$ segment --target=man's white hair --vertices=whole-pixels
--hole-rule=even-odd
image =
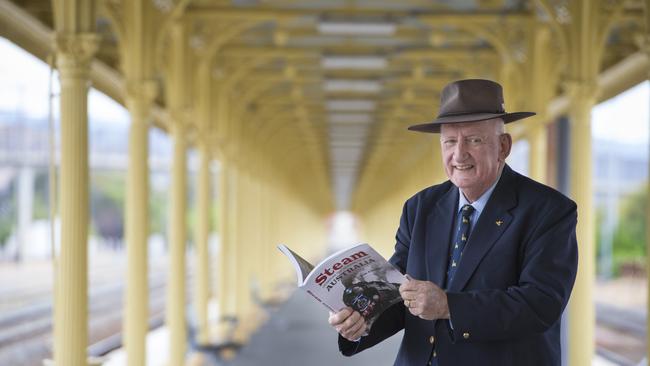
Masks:
[[[506,123],[500,118],[499,117],[499,122],[497,122],[497,133],[499,134],[506,133]]]
[[[487,120],[485,121],[489,121],[493,123],[495,127],[495,131],[497,135],[500,135],[506,133],[505,127],[505,123],[502,118],[495,118],[493,119]]]

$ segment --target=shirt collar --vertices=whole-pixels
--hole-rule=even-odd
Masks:
[[[472,203],[469,202],[459,188],[459,201],[457,214],[465,204],[470,204],[475,209],[477,218],[479,216],[486,205],[491,195],[500,179],[503,169],[495,181],[477,200]]]

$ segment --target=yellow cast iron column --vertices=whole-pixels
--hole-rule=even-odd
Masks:
[[[209,342],[208,323],[208,304],[210,291],[209,274],[210,273],[209,266],[210,254],[208,248],[209,225],[210,219],[210,180],[209,161],[210,159],[208,145],[205,137],[199,137],[198,142],[198,149],[200,161],[198,178],[197,197],[197,205],[198,213],[197,217],[196,252],[197,269],[196,276],[195,306],[198,323],[198,343],[204,345]]]
[[[61,143],[61,169],[59,190],[61,226],[61,245],[59,254],[55,284],[54,329],[54,361],[56,366],[86,366],[87,333],[87,309],[87,250],[89,209],[88,186],[88,134],[87,97],[88,93],[90,64],[99,44],[99,38],[94,34],[95,22],[94,1],[57,0],[53,2],[56,49],[56,63],[59,73],[61,88],[60,95]]]
[[[250,311],[251,307],[250,286],[251,273],[250,268],[254,260],[255,253],[251,249],[249,218],[250,213],[246,203],[250,196],[250,175],[248,171],[246,147],[243,142],[243,120],[234,107],[229,115],[230,126],[228,135],[231,140],[231,152],[234,162],[236,182],[232,187],[236,189],[233,195],[234,210],[231,212],[233,233],[233,247],[235,267],[235,295],[237,304],[236,311],[238,325],[234,335],[234,340],[238,342],[245,342],[247,337],[247,327],[250,323]]]
[[[239,342],[245,342],[245,328],[248,323],[248,312],[250,305],[248,300],[250,272],[247,270],[250,262],[248,258],[250,244],[247,233],[243,229],[242,225],[246,222],[246,209],[245,202],[246,196],[249,192],[248,187],[248,177],[244,163],[243,150],[238,148],[237,150],[242,156],[237,159],[237,189],[235,197],[236,212],[234,229],[236,234],[235,251],[236,279],[235,295],[237,299],[237,311],[238,326],[235,335],[235,340]],[[239,145],[239,141],[235,144]]]
[[[577,204],[579,216],[577,230],[577,237],[579,248],[579,259],[578,272],[570,302],[569,323],[569,337],[570,341],[569,364],[579,366],[591,365],[594,352],[595,309],[593,302],[593,293],[595,274],[595,245],[593,204],[592,161],[591,136],[591,110],[595,102],[595,83],[585,82],[577,82],[569,86],[570,101],[570,120],[571,126],[570,133],[571,165],[570,188],[571,196]]]
[[[106,11],[119,38],[120,64],[126,83],[126,104],[131,116],[131,122],[129,140],[129,162],[127,180],[127,198],[125,204],[125,212],[127,268],[127,280],[124,297],[124,316],[123,320],[124,338],[128,366],[146,366],[146,338],[149,320],[149,296],[148,273],[149,200],[148,135],[152,106],[157,93],[157,83],[154,79],[156,71],[154,63],[156,38],[158,31],[154,3],[146,0],[133,0],[120,3],[119,11],[104,3],[107,8],[115,11]]]
[[[233,156],[228,149],[231,140],[228,131],[228,120],[230,116],[230,107],[226,90],[223,85],[219,85],[216,90],[217,102],[217,126],[221,163],[219,182],[219,214],[220,248],[218,264],[219,282],[218,294],[219,314],[218,338],[220,342],[232,340],[231,328],[234,324],[230,321],[235,320],[238,302],[236,296],[235,252],[236,248],[235,244],[234,219],[236,215],[236,206],[233,201],[237,191],[236,167],[233,160]]]
[[[227,212],[228,218],[227,223],[227,236],[228,256],[224,259],[228,261],[228,271],[226,279],[227,285],[225,294],[227,303],[226,311],[225,315],[235,322],[232,330],[236,331],[241,320],[239,317],[243,304],[238,287],[239,281],[241,278],[240,267],[238,261],[241,250],[238,240],[240,237],[237,231],[237,220],[239,213],[240,207],[237,199],[240,193],[240,171],[236,161],[230,159],[228,164],[227,189]],[[233,331],[232,336],[236,336]]]
[[[526,120],[527,126],[527,135],[530,146],[529,163],[529,176],[539,182],[547,183],[547,166],[548,136],[546,124],[547,116],[546,110],[555,92],[557,84],[557,72],[554,72],[553,61],[556,56],[551,47],[551,32],[547,24],[532,24],[533,29],[532,48],[528,85],[530,85],[530,94],[526,101],[530,107],[537,115]]]
[[[245,328],[248,323],[248,315],[250,307],[250,291],[249,282],[251,274],[248,270],[249,264],[247,256],[250,244],[247,240],[247,233],[243,230],[243,226],[246,221],[246,211],[245,202],[246,196],[249,192],[248,187],[249,178],[245,169],[242,157],[236,161],[236,167],[237,187],[234,196],[234,204],[236,206],[233,225],[236,241],[234,241],[235,271],[236,275],[235,280],[235,294],[237,303],[236,314],[238,321],[238,326],[234,336],[236,342],[246,342]],[[236,151],[242,151],[237,147]],[[240,144],[239,140],[236,144]]]
[[[513,88],[514,88],[512,75],[516,70],[512,60],[508,59],[503,59],[499,71],[499,80],[497,80],[502,86],[504,98],[506,100],[512,100],[515,94]],[[512,105],[505,105],[506,109],[512,108]]]
[[[571,166],[570,187],[570,195],[578,205],[578,222],[576,231],[579,253],[578,273],[569,304],[569,366],[586,366],[592,364],[595,347],[595,309],[593,296],[595,277],[595,221],[593,199],[591,134],[591,110],[595,103],[597,90],[597,81],[608,28],[607,23],[611,20],[600,10],[605,0],[576,0],[569,2],[570,20],[566,28],[568,60],[566,79],[566,90],[570,99],[569,117],[571,126],[570,131]]]
[[[530,87],[534,89],[531,98],[531,110],[538,114],[530,118],[527,122],[527,128],[526,132],[529,145],[529,167],[528,176],[533,179],[542,183],[546,183],[547,157],[547,130],[544,119],[544,109],[546,105],[540,97],[541,89],[547,88],[546,83],[541,82],[542,85],[537,85],[533,82]],[[533,61],[532,80],[543,78],[541,63],[546,59],[538,49],[538,45],[535,44]]]
[[[541,183],[546,183],[547,153],[547,131],[546,126],[540,117],[534,118],[535,126],[529,127],[528,136],[530,146],[529,161],[529,177]]]
[[[230,94],[233,83],[228,83],[222,89],[225,103],[230,106],[224,111],[224,135],[227,141],[225,157],[228,161],[227,206],[227,240],[229,265],[227,279],[228,289],[225,293],[228,303],[227,316],[234,321],[231,336],[233,341],[240,342],[244,340],[241,334],[242,325],[245,320],[243,316],[247,307],[244,291],[247,289],[244,268],[242,261],[245,254],[243,235],[239,229],[242,215],[242,205],[241,197],[245,191],[243,170],[242,163],[240,134],[238,132],[241,127],[240,120],[236,119],[234,108],[230,107],[236,102]]]
[[[184,365],[186,338],[185,301],[186,296],[185,291],[186,285],[185,280],[186,218],[186,140],[184,123],[175,120],[172,126],[173,152],[172,175],[170,205],[169,260],[170,265],[168,281],[166,316],[170,334],[170,359],[169,366],[180,366]]]
[[[264,301],[261,287],[260,278],[262,262],[264,257],[263,250],[260,246],[260,242],[258,234],[261,227],[259,220],[259,180],[258,175],[259,171],[254,171],[250,150],[245,152],[247,177],[246,186],[246,193],[243,199],[244,210],[245,214],[242,219],[242,223],[240,229],[245,236],[246,250],[244,258],[250,258],[249,262],[245,263],[245,269],[247,273],[247,281],[246,285],[249,307],[245,316],[249,321],[246,334],[250,335],[259,324],[261,316],[263,315],[260,302]],[[251,227],[256,229],[250,230]]]
[[[58,50],[57,57],[57,65],[60,73],[61,91],[61,171],[60,179],[61,221],[61,245],[57,277],[57,292],[55,310],[55,339],[54,356],[56,365],[86,365],[87,327],[87,250],[89,206],[88,197],[88,139],[87,96],[89,85],[89,65],[97,45],[97,38],[92,34],[87,35],[65,36],[57,39]]]
[[[211,184],[210,169],[210,156],[209,141],[210,131],[209,126],[210,118],[211,85],[210,64],[203,60],[198,66],[194,75],[197,87],[197,99],[196,110],[198,135],[196,141],[196,146],[200,161],[197,185],[197,212],[196,241],[196,285],[194,293],[194,308],[198,324],[197,341],[200,345],[207,345],[209,341],[208,306],[210,295],[210,254],[208,246],[211,201],[210,188]]]
[[[232,173],[231,163],[227,161],[224,157],[221,162],[221,166],[219,178],[219,217],[220,249],[217,269],[219,274],[218,298],[220,322],[218,328],[219,332],[218,337],[221,343],[229,338],[229,330],[230,325],[227,319],[233,317],[236,307],[235,296],[235,288],[233,284],[235,280],[234,267],[233,244],[232,246],[230,222],[233,212],[230,210],[233,190],[231,189]]]
[[[54,361],[57,366],[79,366],[86,365],[87,330],[87,248],[89,211],[88,186],[88,134],[87,97],[89,85],[90,62],[97,49],[98,41],[96,35],[89,33],[59,33],[56,39],[57,45],[57,67],[59,71],[61,87],[60,105],[61,111],[61,166],[60,185],[61,245],[57,270],[54,330]]]
[[[173,143],[172,178],[171,176],[169,224],[169,268],[167,285],[166,320],[169,331],[169,366],[180,366],[184,364],[186,349],[186,320],[185,315],[186,293],[186,232],[187,228],[186,219],[186,179],[187,171],[186,152],[187,148],[188,98],[189,90],[188,86],[189,70],[187,56],[187,33],[186,24],[179,20],[174,20],[169,27],[170,41],[166,74],[166,102],[171,117],[170,126],[170,133]]]
[[[270,217],[272,213],[270,203],[271,189],[270,191],[271,177],[268,171],[268,165],[261,162],[263,158],[258,150],[259,159],[258,166],[260,185],[260,205],[259,209],[260,217],[260,240],[264,254],[262,266],[260,272],[261,293],[265,294],[274,294],[273,290],[278,281],[277,277],[267,275],[273,272],[273,263],[276,258],[275,238],[272,237],[270,229]]]
[[[156,71],[154,63],[156,38],[159,30],[155,15],[156,11],[152,2],[145,0],[134,0],[121,3],[120,12],[107,12],[119,39],[120,63],[126,82],[126,103],[131,115],[131,121],[129,141],[129,163],[127,181],[127,198],[125,204],[126,247],[127,255],[127,281],[124,298],[125,305],[123,323],[125,348],[128,366],[144,366],[146,362],[146,338],[149,320],[148,249],[149,224],[148,151],[148,133],[151,109],[157,93],[157,85],[154,79]]]
[[[148,329],[149,310],[148,305],[148,252],[147,248],[149,231],[149,216],[148,207],[149,197],[148,180],[149,175],[148,160],[148,135],[149,121],[152,103],[156,92],[156,84],[151,81],[130,84],[127,88],[127,106],[131,115],[131,122],[129,136],[129,163],[127,177],[127,192],[125,222],[126,230],[127,276],[125,303],[125,314],[123,322],[124,332],[124,342],[126,349],[128,365],[137,365],[144,366],[146,362],[146,336]]]

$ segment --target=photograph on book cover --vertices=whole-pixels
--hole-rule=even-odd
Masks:
[[[369,326],[385,309],[402,300],[399,291],[400,282],[402,278],[401,274],[395,270],[385,266],[376,266],[372,264],[367,268],[362,270],[349,276],[344,276],[341,282],[344,287],[342,298],[344,304],[359,312],[366,320]],[[393,272],[397,272],[398,276],[390,276]],[[392,279],[388,277],[397,277]]]

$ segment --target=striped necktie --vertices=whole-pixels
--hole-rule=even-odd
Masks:
[[[456,272],[461,259],[462,253],[468,240],[470,225],[470,217],[474,211],[474,207],[466,203],[461,209],[461,215],[452,245],[453,244],[451,256],[448,267],[447,275],[446,288],[449,288],[450,285]]]

